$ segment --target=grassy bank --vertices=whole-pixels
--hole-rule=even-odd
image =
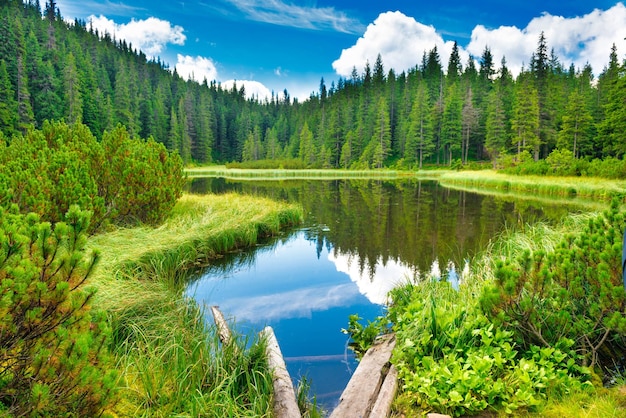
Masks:
[[[243,169],[227,168],[224,166],[209,166],[207,167],[199,167],[187,168],[186,172],[189,177],[221,177],[233,179],[259,180],[300,179],[308,179],[312,180],[319,179],[327,180],[338,179],[392,179],[409,176],[414,176],[414,173],[406,171],[399,171],[386,169],[378,170],[354,170],[332,169]]]
[[[272,381],[265,364],[262,340],[250,343],[238,337],[232,346],[220,348],[215,328],[205,325],[203,309],[183,296],[182,286],[188,273],[227,251],[253,245],[262,237],[276,234],[283,228],[301,221],[301,209],[264,199],[233,195],[211,196],[197,196],[185,195],[179,200],[170,219],[158,228],[141,227],[115,230],[92,238],[89,246],[101,252],[101,260],[91,279],[91,284],[99,289],[94,305],[108,312],[112,326],[111,350],[116,357],[120,378],[120,400],[110,412],[118,416],[268,416],[271,411]]]
[[[481,171],[449,171],[441,173],[437,178],[443,186],[461,186],[468,189],[480,191],[486,189],[507,192],[514,192],[533,195],[564,197],[578,197],[608,201],[615,197],[619,197],[623,199],[626,195],[626,181],[586,177],[560,177],[538,176],[522,176],[502,174],[491,170]]]
[[[580,384],[556,369],[563,367],[546,351],[546,356],[536,354],[530,361],[524,359],[525,366],[519,369],[511,362],[511,369],[504,368],[507,356],[513,357],[520,346],[511,351],[513,342],[504,330],[493,329],[476,307],[485,285],[495,282],[499,262],[516,259],[526,251],[552,253],[566,234],[580,234],[597,213],[568,215],[558,226],[539,223],[531,225],[520,225],[518,229],[505,231],[493,240],[489,246],[472,260],[470,269],[461,279],[461,286],[457,292],[440,282],[425,282],[395,290],[391,319],[397,324],[396,333],[399,342],[393,360],[400,373],[402,389],[395,402],[393,416],[423,416],[434,409],[450,413],[454,407],[457,413],[465,408],[484,409],[480,416],[554,417],[620,417],[626,415],[626,381],[623,375],[614,377],[617,386],[607,389],[596,380],[594,386]],[[501,394],[496,391],[503,380],[516,393],[496,407],[493,403]],[[490,400],[485,406],[480,406],[481,395]],[[467,388],[471,395],[463,396]]]

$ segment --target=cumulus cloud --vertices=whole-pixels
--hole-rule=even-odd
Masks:
[[[269,100],[271,99],[271,92],[265,85],[260,82],[251,80],[228,80],[221,83],[222,88],[226,90],[232,89],[233,85],[236,85],[237,89],[239,89],[243,86],[245,90],[246,96],[248,98],[255,98],[260,101]]]
[[[281,0],[225,0],[246,14],[247,18],[256,21],[272,24],[299,28],[319,30],[332,30],[347,33],[359,33],[363,30],[363,26],[359,21],[349,17],[343,12],[335,10],[333,7],[305,7],[296,5],[292,3],[287,3]]]
[[[103,15],[98,16],[90,15],[87,20],[88,24],[102,34],[106,33],[118,40],[122,39],[144,52],[148,57],[155,57],[163,51],[167,44],[184,45],[186,38],[184,30],[181,26],[172,26],[171,22],[152,17],[142,20],[132,20],[126,24],[119,24]]]
[[[493,29],[480,25],[473,29],[469,45],[459,45],[459,51],[462,63],[466,65],[470,55],[479,60],[486,46],[490,47],[497,68],[503,56],[506,58],[508,68],[516,75],[523,66],[528,67],[531,56],[535,52],[540,34],[544,32],[549,50],[553,49],[562,64],[567,68],[572,62],[578,69],[589,63],[598,75],[607,64],[611,46],[614,42],[622,55],[626,50],[626,8],[623,3],[619,3],[605,11],[597,9],[581,17],[566,18],[546,13],[530,21],[526,27],[521,29],[513,26],[503,26]],[[425,25],[398,11],[381,13],[352,47],[343,50],[339,58],[332,65],[337,74],[346,77],[350,75],[354,66],[361,73],[367,61],[372,67],[379,52],[386,70],[392,68],[398,72],[412,68],[421,63],[423,54],[437,47],[443,68],[446,69],[453,42],[444,40],[441,34],[432,26]]]
[[[611,46],[614,42],[620,51],[626,51],[626,8],[623,3],[619,3],[605,11],[597,9],[581,17],[567,18],[546,13],[534,19],[523,29],[507,26],[491,29],[479,25],[473,30],[467,50],[472,54],[480,56],[486,45],[490,47],[492,53],[497,62],[504,56],[508,66],[514,74],[518,73],[525,62],[527,68],[532,53],[536,50],[540,32],[544,32],[549,49],[554,49],[556,55],[564,66],[568,66],[572,63],[578,68],[582,68],[586,63],[590,64],[597,75],[608,63]]]
[[[453,47],[453,41],[444,41],[442,37],[433,26],[427,26],[400,12],[384,12],[371,24],[367,28],[363,36],[359,38],[354,46],[343,50],[339,58],[332,63],[334,70],[341,76],[349,76],[355,66],[360,73],[368,61],[371,67],[375,62],[378,54],[380,54],[386,70],[392,68],[396,71],[403,71],[412,68],[421,63],[423,54],[431,50],[436,46],[445,69],[448,59]],[[461,58],[464,63],[468,57],[467,53],[461,49]]]
[[[177,54],[177,62],[175,66],[177,73],[183,78],[189,80],[194,80],[198,82],[202,82],[206,79],[208,83],[217,79],[217,70],[215,65],[211,59],[199,56],[194,57],[187,55]]]

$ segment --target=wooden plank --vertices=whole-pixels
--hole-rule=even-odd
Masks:
[[[398,383],[398,373],[395,366],[391,365],[382,385],[375,403],[370,414],[370,417],[388,417],[391,411],[391,406],[396,394]]]
[[[381,337],[377,343],[369,349],[363,357],[348,384],[342,394],[338,405],[329,417],[331,418],[368,418],[373,408],[385,378],[392,351],[395,345],[395,336],[392,334]]]
[[[267,339],[267,345],[266,354],[269,366],[273,374],[274,400],[273,410],[275,418],[301,418],[301,414],[298,407],[293,384],[287,369],[279,346],[272,327],[268,326],[262,331],[262,335]]]
[[[211,306],[211,310],[214,318],[214,321],[217,327],[220,340],[223,344],[229,344],[231,340],[232,336],[231,337],[231,332],[225,319],[218,306]]]

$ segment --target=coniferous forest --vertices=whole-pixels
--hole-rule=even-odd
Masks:
[[[318,91],[302,102],[292,98],[286,90],[267,99],[247,98],[244,87],[225,90],[216,81],[186,81],[159,59],[148,59],[144,53],[107,33],[98,33],[81,20],[66,24],[54,1],[46,2],[42,10],[39,0],[2,0],[0,29],[0,128],[6,137],[42,126],[45,120],[64,120],[67,124],[82,123],[98,138],[121,123],[133,137],[151,138],[178,152],[185,163],[244,162],[259,160],[288,161],[300,167],[343,168],[421,167],[425,164],[449,165],[479,161],[491,161],[495,167],[517,160],[545,160],[555,149],[568,157],[581,160],[622,158],[626,150],[626,67],[614,45],[607,45],[607,65],[604,69],[578,68],[558,60],[542,33],[528,66],[515,78],[507,67],[506,60],[495,62],[487,44],[482,55],[461,63],[456,44],[444,69],[437,47],[415,58],[416,66],[401,74],[387,68],[380,57],[360,73],[354,68],[351,76],[327,83],[322,78]]]

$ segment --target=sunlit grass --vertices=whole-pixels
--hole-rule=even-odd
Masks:
[[[514,191],[518,193],[549,196],[574,197],[574,196],[609,201],[614,197],[624,198],[626,194],[626,181],[587,177],[561,177],[539,176],[520,176],[504,174],[489,170],[480,171],[450,171],[442,173],[437,179],[445,186],[451,185],[462,186],[476,190],[491,189],[506,192]]]
[[[136,417],[202,416],[211,417],[236,416],[262,417],[271,415],[272,380],[264,357],[264,340],[247,341],[238,336],[231,345],[221,346],[215,328],[206,323],[204,308],[184,296],[182,289],[187,272],[230,250],[253,245],[262,237],[278,233],[283,228],[301,221],[302,208],[265,199],[230,194],[226,195],[183,196],[176,206],[170,219],[158,228],[142,227],[115,230],[91,238],[89,246],[101,252],[101,260],[91,279],[91,285],[98,289],[94,305],[108,312],[112,330],[110,349],[115,356],[120,376],[119,402],[109,411],[118,416]]]
[[[195,167],[186,169],[187,174],[190,178],[197,177],[222,177],[230,179],[264,180],[271,179],[336,179],[367,179],[371,178],[376,179],[382,178],[391,179],[410,176],[414,176],[414,173],[407,171],[399,171],[386,169],[378,170],[354,170],[332,169],[249,169],[227,168],[223,166],[210,166],[206,167]]]

